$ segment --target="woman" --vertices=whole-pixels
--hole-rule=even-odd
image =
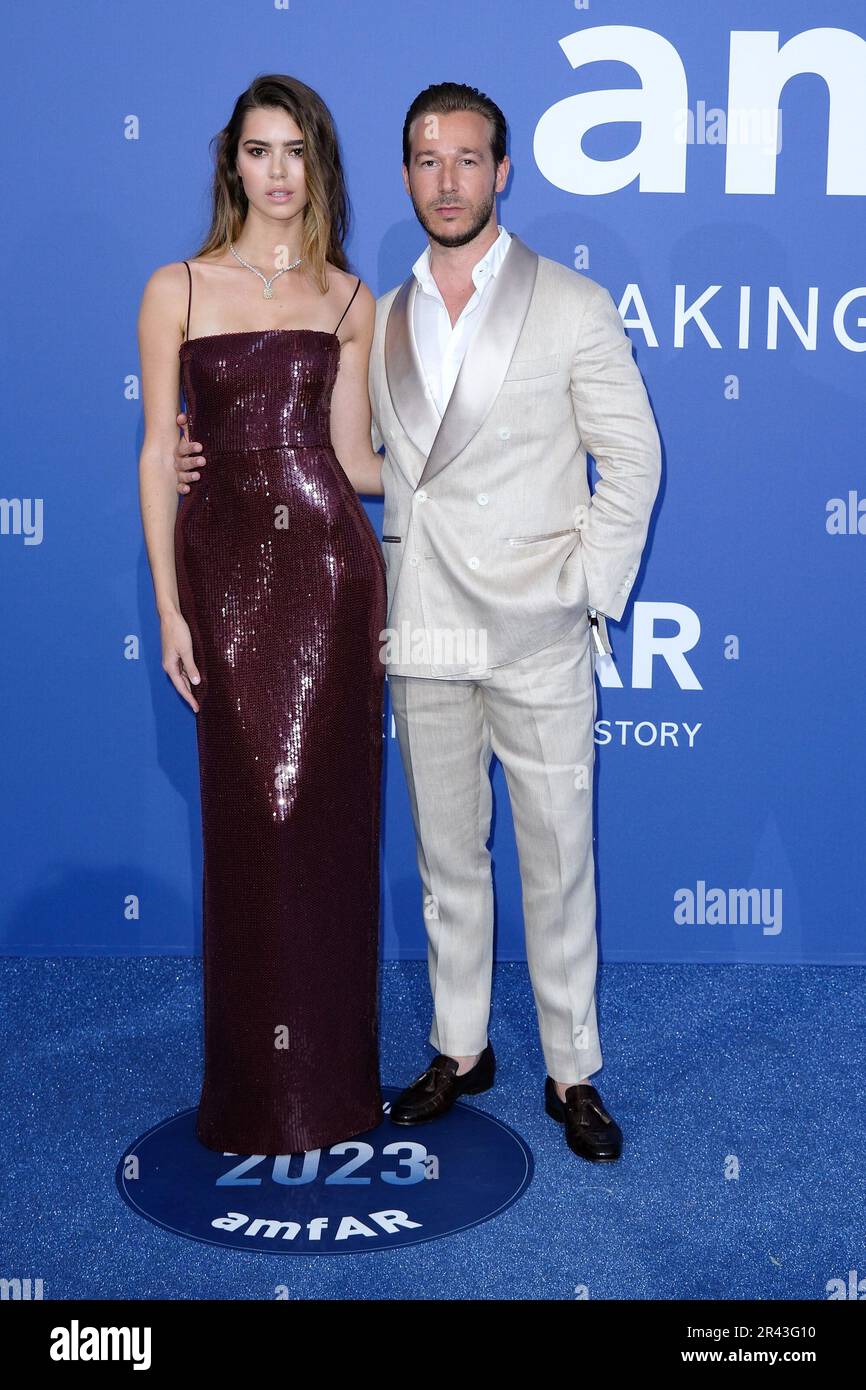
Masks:
[[[381,460],[371,449],[367,370],[376,307],[372,294],[348,269],[342,246],[349,214],[338,143],[330,113],[316,93],[292,76],[259,76],[240,97],[218,138],[211,228],[196,257],[155,270],[144,290],[138,325],[146,432],[139,465],[142,516],[161,627],[164,670],[197,716],[204,856],[203,904],[204,1076],[195,1132],[206,1148],[236,1153],[296,1154],[346,1139],[381,1123],[377,1012],[379,828],[383,679],[378,643],[386,610],[384,561],[357,492],[381,492]],[[173,458],[179,385],[209,462],[204,479],[178,506]]]

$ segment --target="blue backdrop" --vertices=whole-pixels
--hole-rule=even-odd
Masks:
[[[862,252],[866,162],[866,14],[861,0],[695,3],[439,0],[435,6],[404,0],[150,0],[134,6],[87,0],[76,7],[18,5],[5,11],[6,187],[2,385],[6,447],[0,504],[3,587],[5,886],[2,946],[10,953],[185,953],[199,950],[201,849],[194,717],[161,670],[159,632],[138,509],[137,466],[143,431],[135,321],[143,285],[155,266],[193,254],[208,224],[209,141],[255,73],[292,72],[321,92],[339,124],[355,218],[349,258],[377,295],[402,281],[425,243],[401,184],[402,117],[416,92],[434,80],[466,81],[490,93],[508,116],[513,170],[498,219],[541,253],[584,270],[610,290],[623,315],[660,424],[665,470],[643,567],[624,624],[609,626],[616,660],[599,668],[597,850],[603,959],[863,962],[864,554],[866,547],[863,411],[866,292]],[[410,812],[389,707],[387,711],[383,899],[385,956],[422,957],[425,941]],[[494,767],[498,958],[524,958],[519,882],[504,776]],[[367,508],[381,535],[381,503]]]

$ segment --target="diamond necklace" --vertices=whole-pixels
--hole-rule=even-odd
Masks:
[[[286,271],[291,270],[300,265],[302,261],[301,257],[289,265],[276,272],[270,279],[266,278],[262,272],[243,259],[235,249],[233,244],[229,244],[229,249],[242,266],[250,270],[262,280],[265,286],[263,294],[263,298],[270,299],[274,298],[272,287],[273,281]]]

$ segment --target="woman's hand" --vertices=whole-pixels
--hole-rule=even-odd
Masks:
[[[163,657],[162,664],[177,691],[196,713],[200,707],[192,692],[192,685],[200,683],[200,675],[194,661],[191,635],[188,625],[180,613],[173,613],[161,618],[161,626]]]

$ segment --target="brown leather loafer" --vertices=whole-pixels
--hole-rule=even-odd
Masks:
[[[447,1112],[460,1096],[478,1094],[492,1088],[495,1074],[495,1057],[490,1041],[472,1068],[461,1075],[457,1075],[457,1060],[438,1053],[427,1069],[401,1093],[391,1105],[390,1119],[399,1124],[416,1124],[432,1120]]]
[[[564,1125],[567,1143],[574,1153],[591,1161],[613,1161],[619,1158],[622,1147],[622,1133],[615,1121],[606,1111],[595,1087],[588,1083],[575,1084],[567,1088],[564,1103],[558,1096],[554,1080],[548,1075],[545,1082],[545,1109],[548,1115]]]

